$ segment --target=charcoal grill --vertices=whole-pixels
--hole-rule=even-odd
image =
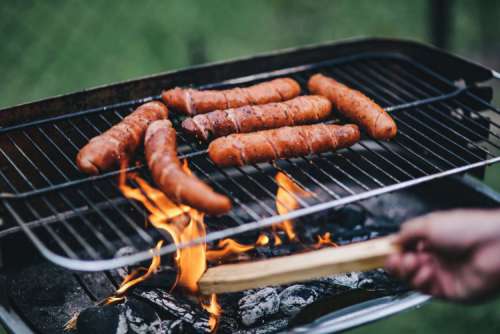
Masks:
[[[148,214],[141,205],[122,196],[117,184],[118,170],[90,177],[79,172],[74,163],[76,153],[88,140],[118,122],[140,104],[158,98],[162,89],[177,86],[191,86],[201,89],[220,89],[247,85],[282,76],[293,76],[304,88],[310,75],[321,72],[365,93],[389,111],[398,124],[399,134],[390,142],[373,140],[363,134],[361,142],[350,148],[335,152],[234,168],[219,169],[207,158],[206,145],[193,140],[180,130],[181,117],[173,116],[173,124],[178,129],[179,155],[188,159],[190,168],[200,177],[233,200],[234,210],[221,217],[205,217],[208,233],[205,241],[211,242],[229,236],[243,236],[288,219],[295,219],[297,223],[314,220],[308,218],[328,210],[464,172],[481,176],[485,166],[500,161],[500,110],[491,104],[492,88],[481,84],[500,75],[494,71],[428,46],[408,41],[384,39],[362,39],[353,41],[288,50],[249,58],[201,66],[93,89],[0,110],[0,194],[3,221],[0,236],[7,240],[21,231],[44,257],[60,266],[77,271],[96,271],[109,270],[151,259],[150,249],[164,236],[154,229],[145,226]],[[280,171],[313,195],[304,199],[296,198],[301,207],[285,214],[277,214],[275,206],[277,185],[273,177]],[[127,169],[150,180],[149,174],[138,156],[138,165]],[[174,252],[177,246],[167,242],[159,251],[162,255]],[[116,257],[117,250],[127,246],[136,250],[130,254]],[[205,240],[194,240],[178,247],[185,247]]]

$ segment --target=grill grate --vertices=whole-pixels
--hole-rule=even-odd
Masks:
[[[497,121],[500,111],[481,97],[481,90],[452,82],[414,60],[392,54],[363,54],[355,57],[344,58],[205,85],[199,88],[226,88],[238,85],[249,85],[262,80],[285,75],[294,77],[304,88],[310,74],[321,72],[362,91],[391,112],[399,127],[399,134],[390,142],[374,141],[363,134],[362,141],[350,148],[339,151],[242,167],[221,169],[213,164],[206,155],[206,145],[194,141],[178,130],[179,155],[189,159],[190,169],[233,200],[234,210],[222,217],[206,217],[209,241],[258,229],[284,220],[297,218],[373,196],[500,161],[500,125]],[[152,255],[148,252],[163,235],[145,225],[148,214],[140,204],[122,196],[117,185],[117,171],[87,178],[77,170],[74,160],[77,152],[88,140],[118,122],[138,105],[159,97],[155,96],[14,125],[0,130],[0,197],[9,213],[44,255],[60,265],[77,270],[104,270],[144,260]],[[301,207],[284,215],[277,214],[275,206],[277,186],[274,177],[278,172],[282,172],[313,195],[307,198],[296,198]],[[113,257],[122,246],[130,246],[137,250],[133,255]],[[141,164],[131,169],[150,181],[149,174]],[[174,251],[176,246],[171,243],[162,248],[162,254]],[[174,126],[179,130],[180,118],[173,117]]]

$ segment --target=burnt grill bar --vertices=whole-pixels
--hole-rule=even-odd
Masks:
[[[391,143],[373,140],[363,135],[362,141],[350,148],[334,152],[241,167],[223,169],[215,165],[206,155],[206,145],[199,143],[178,130],[179,156],[189,159],[189,166],[198,175],[233,200],[234,210],[220,218],[206,217],[208,229],[207,241],[240,234],[335,207],[500,161],[500,124],[484,115],[482,111],[500,112],[489,103],[490,95],[487,89],[476,87],[470,73],[464,74],[466,84],[456,84],[445,71],[436,71],[436,66],[429,67],[429,60],[422,61],[396,53],[359,52],[333,59],[324,52],[317,62],[274,69],[267,72],[198,85],[202,89],[217,89],[250,84],[284,75],[294,77],[305,91],[307,80],[315,72],[322,72],[364,92],[391,112],[399,127],[399,135]],[[117,186],[116,171],[88,178],[79,172],[74,161],[77,152],[88,140],[119,121],[141,103],[159,98],[155,95],[132,99],[99,107],[12,124],[0,129],[0,163],[7,167],[0,169],[0,199],[11,216],[45,256],[60,265],[77,270],[101,270],[119,267],[150,258],[149,250],[162,235],[153,229],[144,227],[148,214],[140,204],[123,196]],[[290,192],[301,207],[282,215],[278,214],[275,207],[278,184],[274,178],[279,171],[312,195],[303,199]],[[116,251],[126,245],[138,250],[131,255],[114,258]],[[138,173],[151,182],[145,166],[140,165],[126,169]],[[176,245],[168,244],[161,249],[161,255],[175,251]],[[174,126],[179,130],[181,117],[173,116]],[[196,240],[182,247],[204,240]],[[157,86],[158,92],[166,86]]]

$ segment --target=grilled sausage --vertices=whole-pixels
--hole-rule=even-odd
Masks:
[[[161,97],[167,106],[183,112],[189,116],[205,113],[216,110],[241,107],[247,105],[257,105],[288,100],[299,95],[301,90],[299,84],[294,80],[290,78],[280,78],[243,88],[236,88],[225,90],[210,90],[200,91],[193,89],[174,88],[163,92]]]
[[[144,135],[147,128],[150,123],[156,120],[163,119],[168,116],[168,109],[162,102],[153,101],[140,106],[132,113],[126,117],[119,123],[100,135],[91,139],[79,152],[76,158],[76,162],[79,169],[85,173],[95,175],[118,166],[122,160],[129,160],[133,154],[143,141]]]
[[[146,132],[145,139],[145,152],[146,160],[152,176],[155,182],[162,191],[173,201],[180,204],[184,204],[203,212],[216,215],[228,212],[231,208],[231,201],[225,196],[216,193],[213,189],[193,175],[188,174],[182,170],[181,164],[177,156],[176,133],[169,120],[159,120],[150,124]]]
[[[243,134],[234,134],[224,137],[219,138],[210,143],[208,150],[210,158],[218,165],[223,167],[228,166],[240,166],[253,163],[269,161],[282,158],[301,156],[334,150],[350,146],[359,141],[360,136],[358,127],[355,125],[336,125],[316,124],[314,125],[307,125],[288,127]]]
[[[234,133],[242,133],[253,132],[259,130],[269,129],[310,123],[322,120],[329,116],[331,111],[331,104],[329,100],[320,96],[300,96],[288,101],[254,106],[246,106],[234,109],[218,110],[185,119],[182,123],[183,129],[189,133],[194,135],[200,139],[205,140],[212,138],[224,136]]]
[[[336,109],[347,118],[364,128],[370,136],[376,139],[388,140],[396,136],[397,132],[397,127],[395,122],[389,114],[381,107],[362,93],[356,90],[350,88],[332,78],[320,74],[316,74],[311,77],[308,82],[308,88],[312,93],[322,95],[328,98]]]

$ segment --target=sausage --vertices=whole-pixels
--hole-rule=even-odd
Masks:
[[[207,140],[212,137],[214,138],[228,135],[232,133],[244,133],[267,129],[311,123],[325,119],[330,115],[332,109],[330,101],[324,97],[318,96],[300,96],[293,99],[283,102],[252,106],[246,106],[232,109],[218,110],[188,118],[182,122],[182,126],[185,131],[203,140]]]
[[[387,140],[396,136],[397,132],[397,125],[390,115],[380,106],[362,93],[356,90],[350,88],[332,78],[319,74],[315,74],[308,80],[308,88],[310,92],[327,97],[338,111],[347,118],[364,128],[371,137],[377,139]]]
[[[250,164],[274,160],[282,158],[301,156],[329,151],[351,146],[359,140],[360,136],[359,130],[356,125],[336,125],[316,124],[314,125],[307,125],[288,127],[243,134],[234,134],[216,139],[210,143],[208,150],[209,156],[213,162],[222,167],[231,166],[242,166],[246,164]]]
[[[152,101],[144,104],[138,107],[134,112],[127,116],[119,123],[100,135],[93,138],[81,149],[77,155],[76,160],[77,165],[80,170],[85,173],[95,175],[118,166],[122,160],[129,160],[137,149],[143,142],[145,132],[149,124],[156,120],[163,119],[168,117],[168,109],[162,102]]]
[[[209,186],[194,176],[183,171],[177,155],[176,132],[169,120],[159,120],[150,124],[146,132],[145,139],[145,157],[153,179],[161,191],[162,191],[173,201],[180,204],[184,204],[203,212],[215,215],[226,213],[231,209],[231,201],[225,196],[218,194]]]
[[[224,90],[208,90],[202,91],[191,89],[176,88],[168,90],[162,92],[162,99],[167,105],[190,116],[205,113],[216,110],[241,107],[247,105],[258,105],[289,100],[299,95],[301,91],[299,84],[294,80],[290,78],[279,78],[273,80],[257,84],[244,88],[236,88]]]

